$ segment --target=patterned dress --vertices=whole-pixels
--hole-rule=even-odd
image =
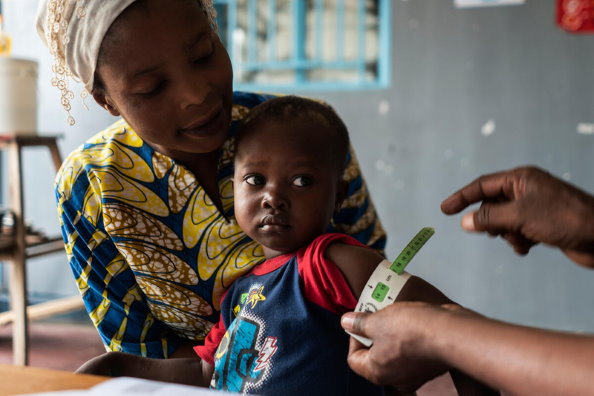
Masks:
[[[154,150],[139,137],[123,119],[96,135],[68,156],[56,178],[56,193],[61,227],[69,262],[87,310],[107,349],[152,357],[168,357],[184,339],[202,341],[214,322],[219,321],[220,297],[233,281],[264,259],[261,247],[242,232],[234,219],[232,182],[234,133],[237,124],[251,108],[272,96],[251,93],[235,92],[229,136],[221,150],[217,177],[223,213],[219,211],[192,174],[185,166]],[[381,251],[385,245],[385,235],[370,199],[355,158],[352,154],[344,176],[349,183],[348,196],[329,230],[347,233],[366,245]]]

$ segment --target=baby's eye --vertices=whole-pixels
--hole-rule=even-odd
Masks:
[[[305,175],[298,175],[300,176],[295,176],[292,180],[292,185],[300,187],[303,187],[308,186],[312,184],[312,177]]]
[[[248,184],[253,186],[262,185],[265,183],[265,179],[262,175],[254,174],[250,174],[252,175],[247,175],[244,179],[244,181]]]

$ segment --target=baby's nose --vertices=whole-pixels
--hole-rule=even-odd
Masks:
[[[263,208],[268,209],[288,209],[288,201],[280,191],[270,191],[265,194],[263,198],[262,203]]]

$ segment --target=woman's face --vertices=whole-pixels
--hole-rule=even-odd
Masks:
[[[97,72],[104,88],[93,93],[95,100],[114,115],[124,117],[140,136],[158,151],[180,161],[191,161],[195,154],[211,152],[221,147],[225,139],[231,118],[232,90],[232,69],[228,55],[196,0],[148,0],[131,5],[113,24],[103,42]]]

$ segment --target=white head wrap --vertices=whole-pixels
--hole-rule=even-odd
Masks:
[[[69,114],[68,121],[70,125],[74,124],[74,120],[70,114],[70,101],[74,96],[68,85],[68,81],[71,77],[83,83],[87,92],[92,91],[99,50],[105,34],[116,18],[132,3],[137,0],[40,0],[37,16],[37,30],[52,55],[54,59],[52,84],[60,89],[62,105]],[[215,22],[216,14],[212,0],[199,0],[212,25],[216,26]]]

